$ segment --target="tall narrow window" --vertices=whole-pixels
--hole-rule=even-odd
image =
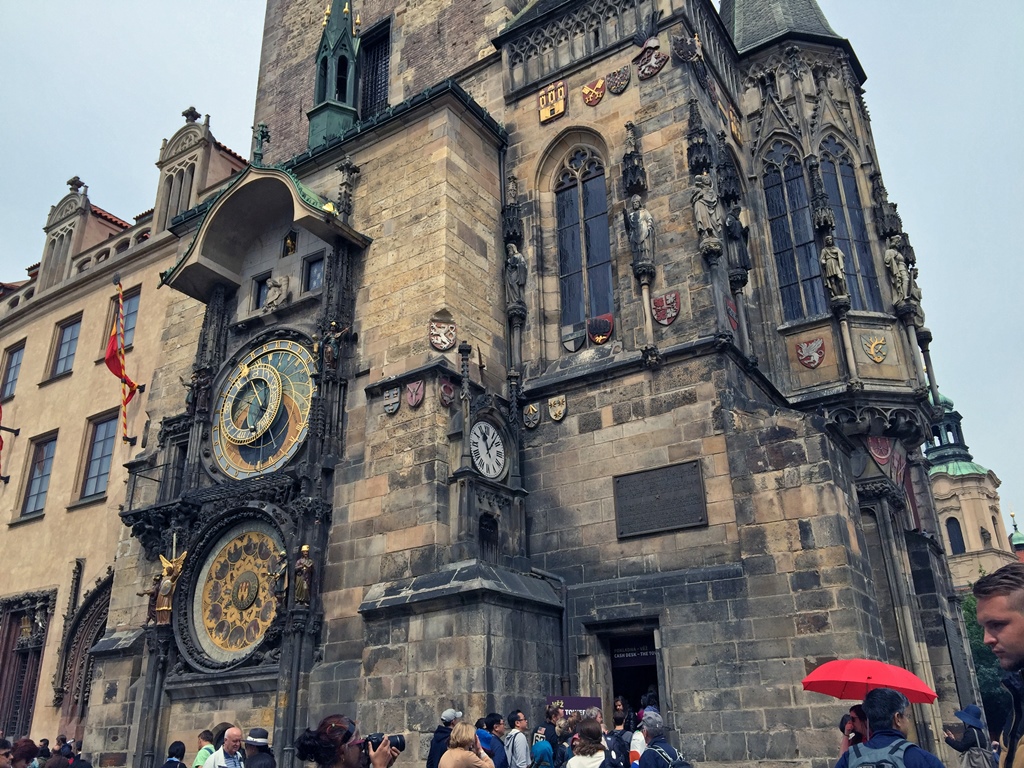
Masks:
[[[129,293],[124,296],[124,343],[126,347],[131,346],[133,342],[140,301],[140,291],[136,290]],[[115,301],[115,312],[116,310],[116,299]]]
[[[93,422],[90,444],[81,496],[84,498],[104,493],[106,489],[117,428],[117,415]]]
[[[348,72],[349,64],[348,59],[344,56],[339,56],[336,61],[336,71],[335,100],[344,103],[348,103]]]
[[[604,168],[601,158],[589,147],[577,146],[566,155],[555,183],[559,274],[561,301],[561,340],[567,351],[577,351],[586,343],[588,321],[606,317],[610,321],[614,307],[612,270]]]
[[[856,179],[853,162],[849,152],[831,134],[821,145],[820,167],[824,184],[835,219],[835,243],[846,254],[845,266],[847,283],[852,309],[882,311],[880,291],[870,248],[870,242]]]
[[[307,258],[304,263],[303,286],[303,291],[306,292],[317,290],[321,288],[323,284],[324,268],[324,252],[321,251]]]
[[[949,541],[951,555],[965,554],[966,548],[959,521],[955,517],[951,517],[946,520],[946,528]]]
[[[328,61],[326,56],[320,59],[316,84],[316,103],[319,104],[326,100],[328,71]]]
[[[56,376],[70,372],[72,368],[81,326],[81,317],[67,321],[59,327],[57,348],[51,375]]]
[[[55,449],[57,436],[50,436],[33,442],[28,481],[22,512],[23,517],[42,512],[45,506]]]
[[[2,387],[0,387],[0,399],[6,399],[14,395],[20,371],[25,347],[25,343],[23,342],[18,345],[7,350],[5,356],[3,372]]]
[[[391,47],[390,42],[390,26],[385,26],[380,32],[364,37],[362,44],[360,117],[364,120],[377,114],[388,106],[389,75]]]
[[[773,251],[780,287],[784,320],[791,321],[828,312],[817,258],[807,185],[802,165],[793,146],[777,140],[765,157],[763,180]]]
[[[265,274],[258,277],[253,280],[253,309],[256,310],[263,308],[266,304],[269,292],[269,288],[268,281],[272,275]]]

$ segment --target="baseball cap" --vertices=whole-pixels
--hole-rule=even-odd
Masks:
[[[463,717],[463,713],[452,708],[448,708],[441,713],[441,721],[449,724],[458,719]]]
[[[649,709],[645,711],[641,724],[645,727],[654,728],[664,728],[664,723],[662,717],[658,712]]]

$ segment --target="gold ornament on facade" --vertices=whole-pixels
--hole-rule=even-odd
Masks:
[[[887,341],[885,336],[862,335],[861,339],[863,348],[867,356],[874,362],[879,364],[884,361],[888,353]]]

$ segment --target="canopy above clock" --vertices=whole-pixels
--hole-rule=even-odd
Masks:
[[[161,274],[161,282],[205,303],[217,284],[239,287],[243,284],[243,268],[246,256],[272,228],[285,223],[304,229],[329,244],[342,240],[364,249],[371,241],[342,221],[333,203],[304,186],[294,175],[280,168],[259,167],[250,165],[213,199],[193,237],[174,266]]]

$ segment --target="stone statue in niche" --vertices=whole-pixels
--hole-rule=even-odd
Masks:
[[[212,379],[208,370],[204,367],[192,373],[190,381],[186,382],[180,375],[179,379],[182,385],[187,391],[185,398],[186,409],[189,415],[194,415],[198,413],[206,413],[209,408],[209,391]]]
[[[653,264],[654,256],[656,231],[653,217],[645,207],[639,195],[632,195],[630,202],[630,207],[626,215],[626,222],[629,239],[636,263]]]
[[[892,287],[894,304],[898,304],[907,299],[909,292],[909,274],[904,256],[902,252],[902,236],[894,235],[889,238],[883,260],[889,276],[890,283]]]
[[[279,611],[286,606],[287,590],[287,576],[288,566],[287,553],[284,549],[277,553],[274,568],[269,572],[272,582],[271,586],[276,599]]]
[[[340,348],[341,342],[349,330],[349,326],[341,329],[336,321],[331,321],[323,340],[322,348],[323,358],[323,371],[332,371],[336,370],[340,355]]]
[[[524,290],[527,278],[527,264],[525,259],[514,243],[507,243],[506,248],[507,256],[505,264],[504,277],[505,296],[507,307],[524,303]]]
[[[833,299],[848,296],[848,291],[845,276],[845,256],[839,247],[835,245],[833,235],[827,235],[819,258],[822,278],[829,295]]]
[[[626,136],[625,140],[627,153],[630,154],[637,152],[637,140],[635,126],[631,121],[625,124]]]
[[[309,605],[311,597],[314,564],[309,555],[310,549],[309,545],[303,545],[300,550],[300,555],[295,564],[294,602],[298,605]]]
[[[135,593],[139,596],[148,596],[147,617],[147,623],[152,624],[157,623],[156,603],[161,581],[163,577],[162,573],[157,573],[153,578],[151,588]]]
[[[286,275],[268,278],[266,282],[267,288],[267,296],[263,308],[264,314],[273,312],[281,308],[281,306],[287,302],[289,277]]]
[[[697,175],[694,179],[696,187],[691,197],[698,236],[701,241],[709,237],[717,237],[722,225],[720,215],[718,211],[718,198],[710,175],[705,173]]]
[[[725,231],[730,244],[730,268],[750,270],[750,266],[748,247],[749,228],[743,225],[740,217],[741,209],[739,205],[733,205],[726,216],[725,225]]]

